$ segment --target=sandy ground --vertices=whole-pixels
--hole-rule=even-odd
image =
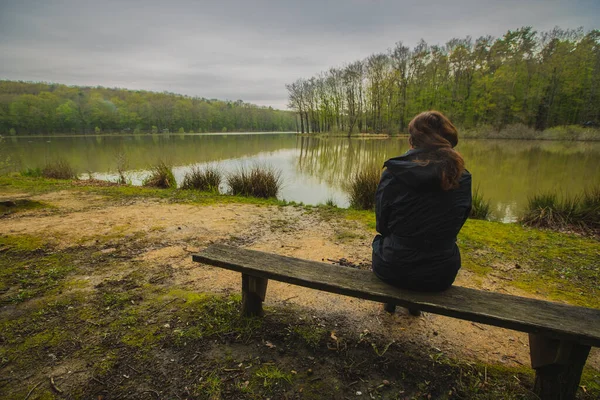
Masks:
[[[240,204],[224,204],[207,206],[172,204],[151,200],[130,200],[112,205],[102,196],[82,194],[70,191],[61,191],[30,198],[52,204],[57,208],[20,213],[0,220],[0,234],[28,234],[50,238],[61,248],[90,245],[99,241],[107,245],[103,251],[110,252],[111,237],[116,241],[144,238],[148,245],[141,254],[135,256],[140,260],[170,268],[174,271],[175,284],[205,292],[239,292],[241,284],[240,274],[191,262],[191,254],[214,242],[230,243],[247,248],[318,261],[336,260],[343,257],[356,264],[370,261],[370,243],[373,233],[363,227],[357,222],[342,220],[324,221],[317,215],[295,207],[270,207]],[[402,308],[392,315],[382,312],[381,304],[270,281],[265,305],[285,306],[289,304],[310,309],[314,315],[323,316],[330,314],[343,315],[351,321],[359,333],[366,330],[383,335],[391,341],[412,341],[426,343],[452,357],[508,365],[529,365],[528,336],[522,333],[426,313],[420,318],[410,317]],[[468,271],[462,270],[457,279],[457,285],[532,297],[507,285],[500,279],[484,279],[480,285]],[[600,369],[600,351],[593,349],[587,364]],[[110,276],[95,276],[91,279],[102,281]],[[112,271],[116,276],[126,271]]]

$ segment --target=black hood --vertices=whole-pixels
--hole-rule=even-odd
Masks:
[[[424,165],[420,163],[413,161],[416,155],[425,152],[421,149],[411,149],[402,155],[388,160],[384,163],[384,167],[398,180],[409,187],[418,188],[421,190],[430,190],[441,189],[441,183],[439,169],[436,164],[430,162]]]

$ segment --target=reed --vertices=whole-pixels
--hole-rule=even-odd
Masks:
[[[375,167],[368,167],[356,173],[350,178],[350,182],[347,186],[347,190],[350,202],[350,207],[353,208],[363,210],[373,210],[375,207],[375,197],[380,178],[380,171]]]
[[[171,167],[167,165],[163,162],[159,162],[159,163],[151,168],[151,174],[143,181],[142,185],[146,187],[165,188],[177,188],[177,183],[173,174]]]
[[[31,177],[35,178],[42,177],[42,169],[38,167],[34,168],[25,168],[27,169],[21,171],[19,175],[26,177]]]
[[[219,193],[219,187],[222,181],[222,172],[215,166],[207,166],[203,168],[195,167],[185,174],[181,187],[183,189],[192,189],[202,191],[215,192]]]
[[[270,166],[262,165],[255,165],[249,168],[242,166],[236,171],[227,176],[226,181],[231,194],[245,196],[263,198],[276,198],[282,187],[283,183],[281,171]]]
[[[474,219],[487,220],[490,216],[490,209],[491,211],[490,201],[483,196],[480,191],[478,186],[475,190],[472,195],[472,207],[470,213],[469,218]]]
[[[524,224],[530,226],[557,229],[570,229],[574,228],[595,233],[600,233],[600,185],[586,190],[581,194],[559,196],[555,193],[546,193],[535,195],[530,198],[525,212],[520,221]]]
[[[75,170],[65,159],[60,159],[55,161],[48,163],[43,167],[41,171],[41,175],[46,178],[55,179],[62,179],[66,180],[71,179],[77,179],[77,174]]]

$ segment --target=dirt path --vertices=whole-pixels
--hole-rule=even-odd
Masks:
[[[4,218],[0,224],[0,234],[27,234],[51,238],[59,247],[102,245],[107,253],[113,251],[116,244],[130,241],[143,240],[146,244],[142,252],[134,256],[138,260],[172,269],[174,284],[201,292],[240,292],[240,274],[193,263],[190,255],[213,242],[226,242],[249,248],[290,256],[319,261],[335,260],[345,258],[354,263],[370,263],[370,243],[373,233],[363,227],[357,222],[333,219],[325,221],[318,215],[302,208],[235,204],[203,206],[164,203],[157,200],[137,200],[111,204],[103,196],[85,195],[71,191],[63,191],[30,198],[54,205],[54,209],[25,212]],[[317,291],[277,282],[270,282],[266,305],[281,305],[290,304],[310,309],[316,316],[343,315],[351,321],[359,333],[366,330],[386,336],[391,341],[407,341],[425,343],[452,357],[508,365],[529,365],[528,339],[526,334],[425,313],[421,318],[410,317],[402,309],[392,316],[382,312],[381,304]],[[500,280],[484,279],[483,289],[521,295],[532,296],[506,285]],[[461,286],[476,287],[471,273],[462,269],[456,283]],[[127,271],[109,271],[107,275],[96,275],[92,278],[96,284],[105,279],[117,279]],[[600,369],[600,352],[594,348],[587,364]]]

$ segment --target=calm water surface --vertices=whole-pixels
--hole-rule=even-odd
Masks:
[[[176,178],[180,183],[185,173],[192,167],[216,162],[224,171],[233,171],[243,165],[251,165],[258,162],[274,166],[282,171],[285,185],[279,198],[310,204],[324,203],[328,199],[333,199],[339,206],[348,207],[348,200],[343,188],[352,173],[370,164],[380,165],[388,158],[402,154],[408,149],[407,139],[403,138],[377,139],[318,138],[300,137],[293,134],[238,134],[170,135],[6,138],[3,144],[11,158],[15,170],[37,167],[58,158],[66,159],[80,171],[91,171],[96,178],[116,180],[117,155],[123,154],[128,162],[128,175],[134,184],[140,184],[151,165],[163,160],[173,165]],[[600,183],[600,143],[504,140],[462,140],[458,147],[481,193],[491,201],[495,218],[507,221],[516,219],[531,195],[541,192],[580,193],[587,187]]]

